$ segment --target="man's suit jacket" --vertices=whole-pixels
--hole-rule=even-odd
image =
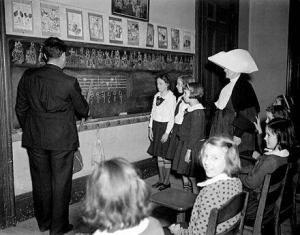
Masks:
[[[76,150],[79,146],[78,135],[76,125],[76,116],[79,118],[87,117],[89,110],[88,104],[82,95],[80,87],[76,78],[66,75],[60,67],[48,64],[40,68],[29,69],[25,71],[19,83],[17,91],[17,97],[15,109],[21,127],[23,132],[22,139],[22,146],[28,148],[36,148],[50,150]]]

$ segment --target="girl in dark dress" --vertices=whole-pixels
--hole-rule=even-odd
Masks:
[[[197,192],[197,189],[195,177],[195,171],[197,159],[198,154],[201,148],[201,141],[203,141],[205,137],[205,117],[204,108],[200,102],[199,102],[198,98],[203,96],[203,88],[197,83],[189,83],[184,90],[184,95],[183,99],[189,106],[185,115],[184,116],[183,122],[177,136],[179,140],[176,150],[175,155],[172,166],[172,169],[182,176],[183,181],[183,185],[187,185],[191,184],[194,192]],[[200,171],[198,169],[197,173]]]
[[[192,78],[192,77],[188,75],[186,76],[182,76],[178,77],[176,86],[178,93],[182,95],[178,97],[174,116],[174,125],[171,134],[170,140],[170,144],[167,152],[166,159],[171,160],[171,162],[174,158],[177,146],[179,141],[177,135],[180,129],[181,123],[182,125],[185,110],[187,109],[189,105],[188,104],[184,102],[183,97],[183,91],[187,84],[190,79],[191,82]],[[168,173],[165,178],[165,182],[163,186],[159,187],[159,191],[165,189],[165,185],[169,185],[170,183],[169,179],[170,173],[170,169],[166,172]],[[189,187],[188,184],[187,187]],[[170,166],[171,168],[171,163]]]
[[[263,182],[266,175],[273,172],[281,166],[288,163],[288,159],[290,155],[290,151],[293,145],[294,141],[294,133],[292,124],[290,120],[279,118],[275,118],[269,122],[266,127],[266,133],[265,138],[267,149],[265,149],[265,153],[257,158],[255,165],[253,166],[242,167],[240,178],[242,182],[245,189],[250,191],[249,196],[248,204],[247,208],[245,224],[252,226],[256,216],[256,212],[258,207],[258,197],[259,199]],[[264,214],[270,213],[273,208],[266,206]]]

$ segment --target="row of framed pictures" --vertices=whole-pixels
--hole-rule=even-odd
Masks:
[[[155,35],[154,25],[150,23],[147,23],[146,37],[142,37],[146,39],[146,47],[154,47],[154,41],[157,36],[158,48],[167,50],[169,47],[173,50],[178,50],[191,51],[191,44],[192,36],[191,32],[186,32],[172,27],[170,31],[171,43],[170,47],[168,44],[168,31],[167,27],[157,25],[157,35]],[[12,0],[13,33],[14,32],[33,34],[33,16],[32,1],[28,0]],[[59,6],[42,3],[40,3],[41,29],[42,36],[61,36],[61,18]],[[83,15],[82,11],[73,9],[66,8],[67,34],[67,38],[71,39],[80,40],[87,39],[83,28]],[[92,13],[88,13],[89,41],[104,42],[104,34],[103,15]],[[125,19],[109,16],[108,21],[109,26],[108,31],[109,43],[120,44],[124,44],[124,24],[121,22]],[[127,44],[131,46],[141,46],[141,33],[140,22],[128,19],[127,22]],[[179,41],[183,39],[183,43]],[[180,35],[181,32],[184,35]]]

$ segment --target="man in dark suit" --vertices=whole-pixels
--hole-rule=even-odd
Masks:
[[[76,116],[79,118],[87,118],[89,110],[88,104],[82,95],[80,87],[76,78],[66,75],[62,70],[66,63],[66,46],[64,42],[57,38],[51,37],[45,40],[43,48],[43,54],[47,64],[39,68],[32,68],[25,71],[19,83],[17,91],[17,97],[15,110],[23,132],[22,139],[22,147],[26,148],[29,158],[30,168],[33,190],[34,209],[36,218],[41,231],[45,231],[50,229],[50,234],[61,234],[66,233],[71,230],[73,226],[69,223],[69,204],[71,196],[72,177],[72,173],[74,153],[79,146],[78,135],[76,125]]]

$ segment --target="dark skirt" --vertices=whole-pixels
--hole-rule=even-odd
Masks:
[[[153,131],[153,141],[151,141],[150,145],[147,151],[150,155],[157,157],[161,157],[165,158],[166,155],[168,150],[170,138],[164,143],[161,142],[161,139],[166,130],[168,122],[161,122],[153,121],[152,129]]]
[[[167,153],[166,158],[166,159],[171,160],[173,160],[175,155],[176,150],[178,145],[179,140],[177,136],[177,134],[179,131],[181,125],[175,123],[170,136],[170,142]]]
[[[235,117],[235,113],[231,110],[226,108],[223,110],[217,110],[214,115],[210,132],[210,137],[215,136],[224,135],[232,138],[233,136],[233,126],[232,124]]]
[[[195,177],[199,175],[203,175],[203,171],[204,171],[201,165],[200,164],[199,157],[199,153],[201,149],[204,142],[203,140],[199,141],[191,151],[191,160],[188,164],[185,160],[185,155],[187,151],[187,141],[179,140],[178,142],[178,146],[176,150],[172,165],[172,170],[176,171],[178,174],[183,175],[190,177]]]
[[[233,137],[234,129],[233,122],[235,118],[235,113],[231,110],[226,108],[223,110],[217,110],[213,119],[213,120],[210,132],[210,137],[215,136],[223,135],[227,136],[231,138]],[[241,143],[238,147],[238,148],[240,152],[247,151],[254,151],[255,149],[255,133],[252,133],[244,132],[242,136],[241,137]],[[248,108],[241,112],[245,117],[254,116],[254,108]]]

